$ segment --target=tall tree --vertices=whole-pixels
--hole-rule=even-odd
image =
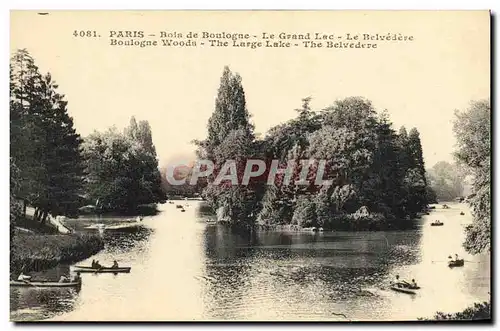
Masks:
[[[215,174],[217,175],[227,160],[235,160],[237,164],[238,177],[240,182],[246,160],[258,153],[255,143],[254,127],[250,122],[250,115],[246,107],[245,95],[241,78],[238,74],[233,74],[226,65],[223,71],[213,113],[208,122],[208,138],[202,142],[198,143],[199,149],[198,154],[215,162]],[[244,227],[251,226],[255,218],[255,208],[264,191],[249,187],[237,187],[223,182],[212,185],[215,175],[209,179],[209,183],[203,194],[210,203],[213,209],[218,211],[220,217],[228,220],[232,224]]]
[[[232,130],[244,129],[244,133],[253,140],[254,136],[253,132],[254,128],[250,121],[250,115],[246,107],[246,103],[244,90],[242,84],[241,76],[238,74],[233,74],[227,65],[223,71],[217,96],[215,103],[215,109],[208,122],[208,136],[205,142],[204,146],[209,157],[212,156],[214,149],[222,143]]]
[[[474,178],[472,187],[473,195],[470,201],[474,218],[474,223],[466,228],[466,240],[464,244],[465,248],[470,252],[474,254],[484,251],[490,251],[491,233],[491,131],[491,113],[489,100],[472,101],[467,111],[455,111],[456,118],[454,124],[454,130],[458,144],[458,148],[456,155],[458,162],[466,166],[470,173]]]
[[[78,195],[81,191],[83,175],[80,154],[80,137],[75,131],[72,118],[67,114],[67,103],[62,95],[57,92],[58,86],[52,79],[51,74],[41,75],[33,59],[26,50],[18,50],[11,59],[10,105],[11,111],[11,156],[20,170],[20,177],[23,179],[17,194],[27,200],[35,207],[35,217],[43,223],[49,214],[75,214],[77,205]]]

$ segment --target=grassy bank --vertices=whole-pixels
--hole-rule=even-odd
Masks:
[[[99,252],[104,246],[103,240],[98,235],[88,234],[73,234],[69,235],[53,234],[29,234],[16,231],[11,244],[11,254],[10,269],[11,275],[17,275],[22,269],[26,272],[39,271],[53,267],[60,263],[73,263],[87,258]]]
[[[491,302],[483,302],[481,303],[476,303],[472,306],[467,308],[461,312],[451,314],[449,313],[437,312],[433,318],[425,319],[422,318],[418,320],[433,321],[447,321],[474,320],[491,321]]]

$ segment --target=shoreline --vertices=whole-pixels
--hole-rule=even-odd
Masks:
[[[26,273],[43,271],[54,267],[62,263],[74,263],[84,260],[101,251],[104,247],[104,241],[99,235],[91,234],[30,234],[17,232],[11,240],[10,269],[11,278],[18,275],[22,271]]]

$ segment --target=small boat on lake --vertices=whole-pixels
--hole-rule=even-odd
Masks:
[[[85,273],[129,273],[131,269],[131,267],[121,267],[115,268],[109,267],[95,268],[88,266],[73,266],[70,268],[76,272]]]
[[[457,260],[453,260],[448,262],[448,265],[450,268],[455,267],[459,267],[464,266],[464,259],[459,259]]]
[[[431,226],[443,226],[444,224],[443,222],[439,221],[435,221],[431,223]]]
[[[32,281],[28,282],[12,280],[10,282],[10,286],[13,287],[20,287],[43,288],[76,288],[81,286],[81,282],[61,282],[39,281]]]
[[[414,295],[417,294],[417,290],[421,289],[419,288],[421,287],[412,288],[404,287],[400,287],[396,285],[393,285],[389,288],[391,288],[391,290],[402,293],[410,294]]]

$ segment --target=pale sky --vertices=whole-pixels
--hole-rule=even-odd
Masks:
[[[303,97],[312,96],[312,109],[319,110],[331,105],[335,100],[351,96],[362,96],[372,101],[377,110],[387,109],[396,129],[403,125],[417,128],[421,134],[425,162],[429,167],[441,160],[451,161],[455,142],[452,127],[454,109],[465,109],[470,100],[488,98],[490,94],[490,38],[489,13],[485,11],[467,12],[339,12],[166,12],[146,11],[72,12],[56,11],[42,16],[32,12],[11,12],[11,51],[20,48],[28,49],[42,72],[50,72],[69,103],[68,110],[80,135],[86,136],[95,129],[100,131],[114,125],[122,129],[133,115],[139,120],[148,120],[152,128],[153,138],[161,164],[175,159],[192,157],[194,148],[189,141],[205,138],[207,121],[212,113],[222,70],[225,65],[241,75],[246,95],[247,106],[258,133],[264,134],[271,127],[294,117]],[[110,30],[132,30],[159,35],[160,31],[177,32],[225,32],[259,35],[263,33],[296,33],[317,32],[340,35],[360,33],[385,34],[391,32],[414,36],[414,42],[381,44],[375,49],[309,49],[305,48],[273,49],[211,48],[198,46],[193,48],[148,47],[144,48],[109,46]],[[102,38],[81,38],[72,36],[75,30],[96,30]]]

